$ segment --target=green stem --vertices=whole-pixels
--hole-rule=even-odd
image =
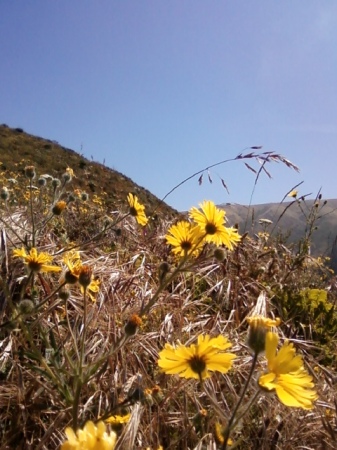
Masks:
[[[33,194],[32,183],[32,179],[30,179],[30,211],[32,223],[32,247],[35,247],[35,223],[33,207]]]
[[[227,444],[230,433],[234,425],[235,418],[241,404],[244,398],[251,379],[257,362],[258,354],[254,352],[252,363],[249,374],[247,378],[240,397],[229,420],[224,433],[224,442],[221,448],[221,450],[226,450],[227,448]]]
[[[258,389],[256,392],[249,401],[246,407],[242,413],[235,419],[233,423],[232,428],[235,428],[236,426],[239,422],[245,415],[247,413],[251,406],[259,396],[260,395],[260,391]]]
[[[83,368],[84,355],[85,351],[85,346],[87,318],[87,289],[88,288],[84,287],[83,302],[83,326],[81,339],[80,350],[80,362],[79,373],[80,377],[82,376]]]
[[[78,368],[78,372],[76,376],[75,386],[75,390],[73,408],[73,428],[76,430],[78,422],[78,414],[81,392],[83,384],[83,367],[85,356],[85,344],[87,325],[87,288],[85,285],[84,289],[83,300],[83,326],[81,339],[80,344],[79,364]]]
[[[34,312],[38,312],[44,304],[50,300],[56,293],[66,285],[66,282],[64,282],[60,285],[50,294],[42,301],[36,306]]]
[[[70,323],[69,315],[68,310],[67,303],[66,301],[65,307],[67,324],[69,332],[70,332],[73,342],[74,347],[77,357],[78,361],[80,359],[79,354],[79,352],[77,342]],[[72,368],[74,367],[72,363],[71,364]]]
[[[72,416],[73,422],[72,426],[74,430],[76,430],[78,426],[78,415],[79,403],[82,385],[82,381],[78,378],[76,380],[76,385],[74,398],[72,412]]]

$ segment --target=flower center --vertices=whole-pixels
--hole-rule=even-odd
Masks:
[[[33,261],[29,261],[28,264],[29,269],[33,272],[39,272],[41,270],[42,266],[43,265],[39,262],[35,260],[31,260]]]
[[[192,247],[192,245],[190,241],[184,241],[182,242],[181,243],[181,248],[185,251],[187,251],[191,249]]]
[[[137,208],[131,207],[130,208],[130,215],[131,215],[135,217],[137,217],[138,213],[136,209]]]
[[[198,356],[193,356],[189,361],[190,369],[191,367],[192,371],[200,375],[201,375],[206,368],[206,365],[205,360]]]
[[[214,235],[217,231],[217,226],[216,228],[215,224],[211,223],[207,223],[206,227],[205,228],[206,234],[210,235]]]

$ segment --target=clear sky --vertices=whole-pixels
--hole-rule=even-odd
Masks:
[[[26,132],[57,141],[61,144],[123,173],[159,197],[163,196],[181,181],[200,169],[227,158],[233,158],[247,147],[261,145],[264,151],[276,151],[300,167],[299,174],[278,164],[268,166],[273,178],[262,177],[255,191],[253,203],[278,202],[291,187],[302,181],[300,194],[315,193],[322,187],[323,198],[337,198],[337,0],[331,0],[206,0],[33,0],[1,0],[0,5],[0,123],[23,128]],[[196,178],[186,183],[167,198],[169,204],[180,210],[185,210],[205,199],[221,203],[249,204],[255,176],[239,161],[220,166],[211,171],[212,185],[205,178],[200,187]],[[223,178],[229,189],[230,196],[222,186],[219,177]],[[247,161],[257,169],[258,163]]]

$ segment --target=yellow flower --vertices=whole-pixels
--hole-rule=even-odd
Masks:
[[[224,439],[225,427],[223,426],[218,422],[216,422],[214,428],[215,439],[217,443],[223,445],[224,443]],[[227,443],[227,445],[233,445],[233,442],[231,438],[228,438]]]
[[[249,325],[247,344],[253,351],[257,356],[260,353],[265,351],[266,333],[273,327],[279,326],[281,322],[280,318],[275,319],[271,319],[267,317],[267,300],[266,293],[262,290],[258,298],[255,306],[249,317],[246,318]]]
[[[131,215],[135,217],[137,221],[140,225],[144,226],[147,224],[148,220],[144,212],[145,208],[141,203],[139,203],[137,196],[132,195],[134,194],[129,193],[127,197],[130,209],[129,211]]]
[[[175,347],[167,343],[164,348],[159,354],[158,365],[168,374],[177,374],[181,377],[186,378],[193,378],[202,380],[210,377],[209,371],[218,371],[226,374],[231,367],[233,359],[237,356],[231,353],[224,353],[224,351],[232,346],[224,336],[220,335],[216,338],[212,338],[208,335],[199,335],[197,343],[189,346],[179,345]]]
[[[92,294],[97,294],[98,291],[99,293],[100,285],[100,280],[96,279],[92,279],[90,283],[87,288],[87,292],[90,298],[94,303],[96,300],[95,296]],[[81,284],[80,289],[83,295],[84,292],[84,288]]]
[[[201,208],[201,212],[197,207],[192,207],[189,214],[199,227],[200,231],[205,237],[206,242],[212,242],[218,246],[223,245],[232,250],[236,244],[240,241],[240,236],[235,228],[228,228],[224,226],[225,218],[225,211],[217,208],[213,202],[209,201],[205,201],[199,205]]]
[[[108,434],[105,423],[101,421],[95,425],[92,421],[88,421],[85,425],[83,429],[80,429],[75,433],[72,428],[68,427],[64,430],[68,440],[61,445],[61,450],[113,450],[115,447],[117,437],[116,433],[112,431]]]
[[[52,209],[52,213],[57,216],[59,216],[67,206],[67,203],[64,201],[59,201],[57,202],[56,202]]]
[[[198,255],[202,248],[203,244],[202,245],[203,236],[200,232],[199,227],[193,226],[187,221],[181,221],[176,224],[171,226],[168,231],[166,238],[168,244],[172,245],[173,249],[172,248],[173,253],[179,256],[184,256],[190,254],[194,256]]]
[[[280,318],[275,319],[271,319],[266,317],[260,316],[250,316],[252,317],[247,317],[247,320],[250,326],[256,327],[260,327],[269,328],[279,326],[281,322]]]
[[[247,321],[249,325],[247,344],[252,349],[254,353],[258,354],[265,351],[266,333],[270,328],[279,326],[281,322],[281,319],[272,319],[262,316],[255,316],[247,317]]]
[[[93,294],[95,294],[99,291],[100,281],[96,279],[92,279],[91,274],[91,270],[88,266],[82,265],[79,251],[71,250],[64,255],[63,260],[68,269],[68,270],[62,278],[61,282],[65,281],[70,284],[80,283],[80,289],[83,295],[86,286],[88,294],[92,301],[95,301],[95,298]]]
[[[75,177],[73,169],[69,167],[67,167],[64,175],[63,176],[64,180],[67,182],[71,181],[72,178]]]
[[[312,409],[312,404],[318,397],[316,391],[312,389],[314,385],[312,381],[312,377],[304,370],[302,359],[300,355],[295,356],[295,350],[292,343],[286,342],[277,353],[277,347],[279,339],[277,334],[269,331],[266,336],[266,356],[268,363],[268,368],[269,372],[259,377],[259,385],[263,388],[269,391],[275,391],[280,401],[287,406],[294,407],[298,407],[304,409]]]
[[[32,248],[28,255],[24,248],[20,249],[15,249],[13,252],[14,257],[20,257],[24,260],[24,264],[26,264],[31,272],[58,272],[62,269],[60,267],[49,265],[47,264],[52,261],[53,257],[46,253],[41,251],[38,255],[37,248]]]
[[[77,282],[82,265],[79,252],[74,250],[70,250],[64,255],[63,260],[68,269],[68,270],[65,275],[65,281],[70,284],[73,284]]]
[[[120,435],[122,431],[125,424],[129,422],[131,416],[131,413],[130,413],[123,415],[113,415],[109,417],[104,421],[109,424],[112,430],[113,430],[119,435]]]
[[[291,190],[293,191],[289,192],[288,197],[296,198],[298,194],[298,190]]]
[[[114,425],[118,425],[127,423],[130,419],[131,415],[131,413],[129,413],[127,414],[122,416],[120,415],[113,415],[109,417],[105,420],[107,424],[108,423]]]

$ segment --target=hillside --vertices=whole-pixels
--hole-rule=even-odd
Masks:
[[[246,206],[235,204],[220,205],[226,212],[231,224],[237,223],[241,232],[247,231],[251,234],[266,230],[268,232],[273,235],[281,235],[285,242],[290,245],[295,244],[294,250],[297,250],[298,243],[304,239],[310,232],[312,226],[311,243],[310,251],[313,256],[328,256],[332,258],[331,263],[332,268],[336,271],[337,267],[336,241],[337,235],[337,199],[321,200],[306,200],[299,199],[291,202],[266,204],[253,205],[249,208]],[[271,221],[272,223],[260,222],[261,218]]]
[[[136,194],[150,215],[154,211],[160,213],[167,218],[173,218],[177,212],[152,194],[146,189],[137,185],[128,177],[99,163],[87,159],[73,150],[63,147],[54,141],[31,135],[25,132],[20,128],[11,128],[6,125],[0,125],[0,181],[11,179],[13,183],[23,177],[25,166],[32,164],[36,167],[37,172],[41,174],[47,173],[54,177],[60,176],[68,166],[74,170],[76,176],[73,181],[73,187],[88,193],[91,198],[104,202],[103,206],[106,212],[118,208],[125,203],[126,196],[130,192]],[[243,205],[233,204],[219,205],[226,210],[230,223],[238,223],[241,232],[247,231],[251,234],[266,230],[274,235],[281,233],[287,244],[297,243],[305,237],[314,210],[316,217],[312,233],[311,254],[315,256],[323,255],[332,257],[332,267],[337,271],[337,254],[335,241],[337,234],[337,199],[330,199],[325,202],[321,201],[315,211],[314,200],[303,200],[299,199],[291,202],[253,205],[249,208]],[[260,219],[271,220],[272,224],[259,224]]]
[[[138,196],[140,200],[145,206],[150,215],[154,210],[168,216],[176,214],[175,210],[161,201],[147,190],[139,186],[126,176],[99,163],[89,160],[72,150],[61,146],[58,142],[31,135],[18,128],[13,129],[4,124],[0,126],[0,181],[11,178],[13,182],[24,175],[24,167],[31,164],[35,166],[38,174],[48,174],[54,177],[60,177],[67,167],[73,168],[75,175],[72,185],[76,188],[88,193],[91,197],[96,196],[103,200],[107,210],[115,209],[125,202],[127,194],[131,192]]]

